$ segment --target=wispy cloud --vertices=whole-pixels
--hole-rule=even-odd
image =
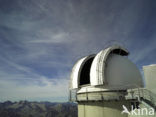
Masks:
[[[153,15],[155,10],[151,9],[153,4],[153,3],[145,1],[114,1],[116,0],[109,1],[105,0],[100,2],[87,0],[78,2],[73,0],[62,1],[54,0],[23,1],[15,0],[13,3],[1,2],[0,7],[0,16],[1,20],[0,25],[0,81],[1,85],[0,91],[3,92],[3,100],[8,99],[16,100],[17,99],[22,99],[25,97],[28,99],[48,99],[58,97],[67,97],[67,90],[70,71],[74,63],[83,56],[90,54],[96,53],[110,44],[115,42],[124,44],[130,51],[130,59],[138,65],[141,60],[147,63],[151,62],[146,59],[150,54],[151,52],[155,50],[155,38],[154,34],[156,30],[154,28],[156,17]],[[150,40],[146,40],[147,37]]]
[[[72,38],[69,37],[69,33],[61,32],[57,33],[41,31],[41,33],[37,36],[41,38],[35,40],[31,40],[27,43],[53,43],[51,44],[60,43],[66,43],[70,41],[68,40]]]
[[[23,100],[40,101],[68,101],[68,80],[62,79],[56,79],[50,80],[45,78],[33,79],[27,78],[27,79],[0,79],[0,91],[1,95],[0,100],[2,101],[11,100],[16,101]],[[59,98],[63,99],[61,100],[53,100]],[[22,84],[18,82],[20,81],[20,82],[24,82]],[[25,81],[25,85],[24,83]]]
[[[62,74],[56,78],[52,78],[44,76],[45,75],[38,74],[31,68],[21,65],[5,59],[1,57],[0,60],[4,62],[8,67],[12,69],[11,72],[8,68],[4,68],[6,69],[0,67],[1,71],[0,72],[0,93],[1,95],[0,100],[3,101],[9,100],[16,101],[22,100],[39,101],[67,101],[68,93],[68,85],[69,79],[65,77],[61,76]]]
[[[153,51],[156,50],[156,42],[155,37],[156,36],[152,37],[153,38],[149,40],[152,40],[146,43],[148,44],[144,45],[143,45],[138,49],[136,51],[133,55],[134,55],[132,59],[137,63],[138,62],[142,60],[146,60],[147,59],[154,54]]]

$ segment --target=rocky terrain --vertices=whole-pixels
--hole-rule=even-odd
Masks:
[[[15,102],[5,101],[7,102],[0,103],[0,117],[77,117],[77,104],[73,103],[59,103],[43,102],[31,102],[25,101]]]

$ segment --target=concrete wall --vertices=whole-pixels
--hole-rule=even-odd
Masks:
[[[139,105],[140,107],[140,116],[139,114],[137,115],[131,115],[133,114],[129,115],[127,116],[129,117],[156,117],[156,113],[154,111],[154,115],[149,115],[149,111],[151,107],[144,105],[146,104],[141,104]],[[145,110],[142,115],[141,109],[142,109],[145,108],[148,110],[147,116]]]
[[[139,108],[140,110],[136,110],[137,114],[137,115],[131,113],[133,112],[129,110],[132,110],[131,107],[130,101],[108,101],[106,102],[79,102],[78,107],[78,117],[156,117],[156,113],[154,111],[154,115],[151,115],[147,114],[147,116],[145,110],[142,116],[141,112],[141,109],[146,108],[148,110],[148,114],[151,107],[145,104],[142,103],[138,106],[141,108]],[[125,105],[127,107],[131,114],[130,115],[126,114],[122,114],[120,113],[124,110],[123,109],[122,105]],[[140,111],[140,115],[139,115],[137,111]]]
[[[122,105],[125,105],[129,110],[130,108],[130,102],[128,101],[108,101],[102,102],[103,101],[99,102],[79,102],[78,107],[78,117],[128,117],[128,114],[122,114],[120,113],[124,110],[123,109]]]
[[[156,64],[154,65],[145,66],[143,67],[145,79],[145,87],[151,91],[156,94]]]

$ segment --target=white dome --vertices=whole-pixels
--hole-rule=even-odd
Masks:
[[[142,78],[140,73],[135,64],[132,63],[126,56],[128,55],[128,51],[125,49],[119,46],[113,46],[101,51],[95,56],[96,55],[91,55],[83,58],[78,61],[74,66],[72,70],[71,77],[71,81],[70,88],[74,89],[76,88],[87,87],[85,86],[101,87],[107,90],[119,89],[124,90],[130,88],[142,87],[143,85]]]
[[[134,64],[126,57],[125,57],[118,55],[114,54],[110,54],[106,63],[107,64],[105,68],[105,75],[104,73],[106,83],[108,83],[105,86],[106,89],[120,89],[122,90],[130,88],[142,87],[143,85],[142,78],[140,73],[138,69],[135,64]],[[92,82],[91,83],[92,85]]]
[[[87,56],[83,58],[81,58],[81,59],[77,61],[72,70],[70,77],[70,88],[73,89],[79,88],[80,81],[80,77],[82,69],[85,63],[91,58],[95,57],[95,55],[91,55]]]
[[[105,73],[106,63],[107,59],[110,54],[111,53],[118,54],[123,56],[127,56],[128,55],[128,51],[125,49],[119,46],[112,46],[108,48],[99,52],[95,57],[92,64],[91,69],[90,75],[91,85],[101,85],[106,84]]]

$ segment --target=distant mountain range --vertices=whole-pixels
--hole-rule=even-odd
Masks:
[[[25,101],[15,102],[7,101],[5,102],[0,102],[0,117],[77,117],[77,104],[73,103],[59,103],[43,102],[31,102]]]

